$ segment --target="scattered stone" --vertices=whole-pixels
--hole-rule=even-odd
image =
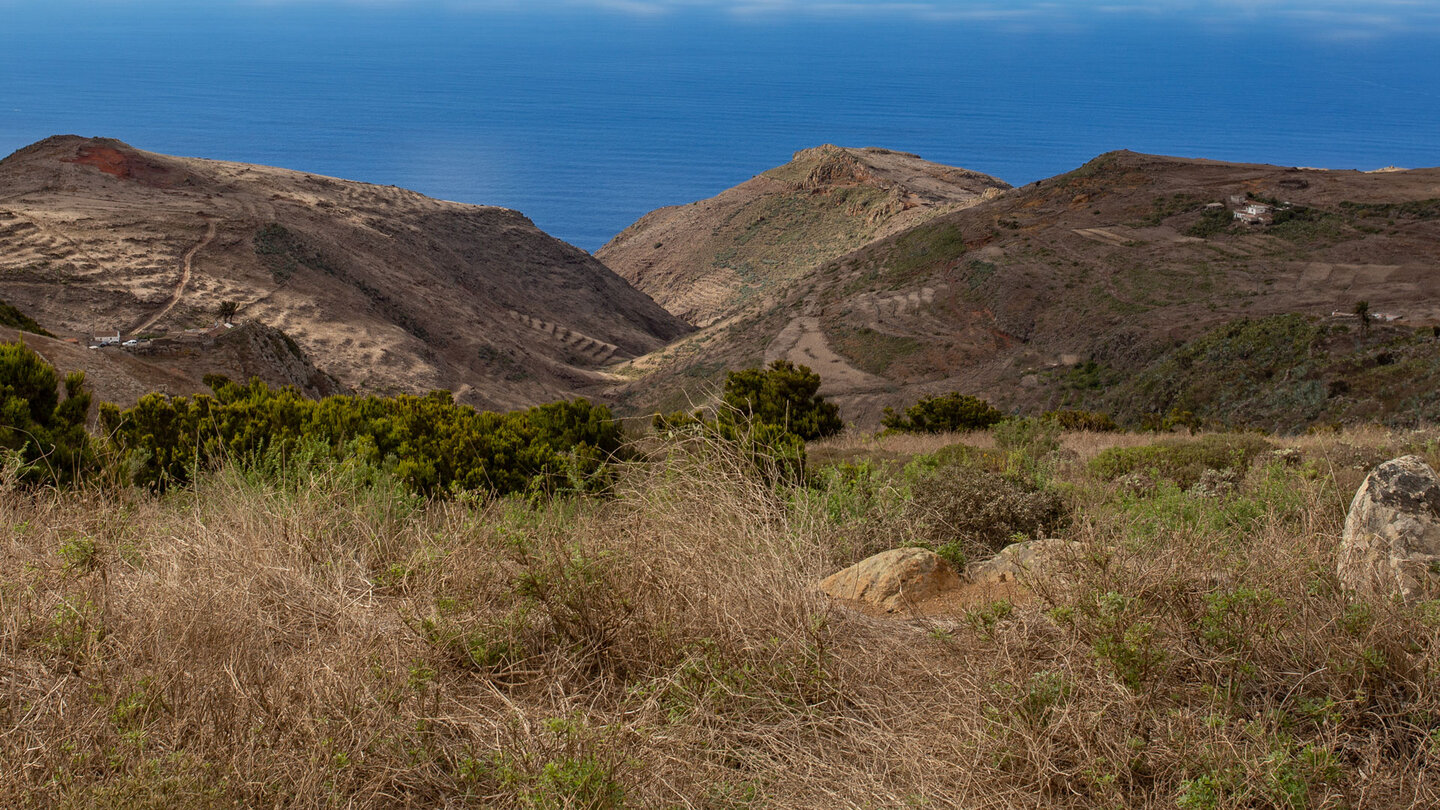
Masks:
[[[1397,595],[1407,602],[1440,596],[1440,477],[1418,456],[1405,456],[1380,464],[1363,482],[1350,507],[1338,553],[1337,576],[1344,586],[1367,598],[1381,600]]]
[[[822,591],[833,598],[858,601],[893,612],[907,605],[922,602],[959,587],[962,581],[947,561],[927,549],[912,547],[890,550],[877,554],[826,578],[819,584]]]
[[[1052,538],[1017,542],[1004,548],[992,558],[972,565],[967,572],[969,579],[976,584],[995,584],[1015,582],[1026,572],[1041,573],[1051,570],[1056,562],[1072,554],[1080,543],[1068,540]]]

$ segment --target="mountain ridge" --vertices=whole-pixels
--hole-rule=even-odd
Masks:
[[[111,139],[53,136],[0,160],[0,274],[8,301],[58,334],[79,339],[117,332],[129,339],[152,331],[175,337],[214,325],[226,301],[235,305],[240,320],[259,322],[284,332],[319,369],[350,390],[381,393],[449,388],[462,401],[482,407],[508,408],[575,395],[605,377],[605,364],[653,350],[690,329],[583,251],[548,236],[517,211],[434,200],[412,191],[276,168],[149,153]]]
[[[815,147],[711,199],[648,213],[597,253],[616,268],[542,233],[519,212],[433,200],[414,192],[267,167],[156,155],[110,140],[57,135],[0,160],[0,300],[74,344],[104,335],[137,345],[99,349],[130,358],[99,377],[131,374],[169,391],[190,390],[210,371],[297,386],[314,397],[338,390],[419,393],[444,387],[468,404],[500,410],[584,394],[636,415],[703,404],[715,396],[727,371],[784,359],[816,369],[848,421],[875,426],[883,409],[952,390],[981,395],[1016,413],[1060,407],[1116,407],[1131,418],[1218,394],[1204,385],[1155,383],[1209,351],[1232,351],[1255,336],[1296,332],[1267,318],[1300,312],[1320,324],[1275,357],[1325,353],[1304,371],[1303,389],[1240,381],[1255,407],[1292,427],[1297,413],[1343,419],[1382,418],[1402,404],[1384,391],[1386,375],[1436,381],[1413,327],[1440,323],[1440,168],[1374,172],[1322,170],[1110,151],[1065,174],[1012,189],[998,179],[881,148]],[[1347,316],[1361,300],[1387,325],[1346,344]],[[1440,396],[1423,395],[1402,407],[1440,419]],[[219,312],[229,301],[243,330],[228,337]],[[1305,399],[1303,409],[1262,404],[1266,396]],[[144,385],[117,385],[122,404]],[[1146,392],[1123,388],[1126,379],[1146,380]]]
[[[705,200],[651,211],[598,250],[595,256],[682,319],[699,326],[709,326],[729,315],[739,302],[768,292],[816,263],[941,214],[975,204],[1010,187],[1002,181],[980,173],[925,161],[916,155],[873,147],[847,148],[827,144],[795,152],[792,160]]]
[[[1321,170],[1148,155],[1122,150],[1104,154],[1071,172],[1011,190],[977,204],[944,213],[806,268],[772,291],[770,300],[734,308],[709,327],[621,368],[636,379],[615,394],[634,410],[667,410],[711,397],[726,369],[784,359],[812,366],[825,382],[822,392],[839,402],[847,420],[875,426],[884,407],[901,407],[921,396],[955,390],[986,396],[1009,410],[1028,411],[1096,402],[1062,382],[1070,369],[1096,362],[1121,376],[1139,371],[1166,352],[1230,320],[1297,312],[1319,317],[1351,310],[1359,300],[1414,325],[1440,322],[1440,205],[1440,168],[1378,173]],[[1269,210],[1264,224],[1245,226],[1234,216],[1251,203]],[[696,223],[697,240],[711,232],[704,221]]]

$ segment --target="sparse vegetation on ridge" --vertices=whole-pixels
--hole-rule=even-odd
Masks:
[[[54,337],[37,322],[7,302],[0,300],[0,326],[7,326],[22,331],[38,334],[49,337]]]
[[[1150,416],[1185,410],[1210,423],[1231,426],[1252,426],[1284,432],[1301,431],[1314,424],[1353,423],[1370,420],[1413,426],[1440,421],[1440,357],[1433,330],[1375,324],[1363,328],[1358,317],[1345,324],[1294,314],[1231,321],[1167,352],[1128,377],[1088,364],[1068,373],[1077,393],[1071,401],[1098,404],[1133,426]],[[1374,321],[1366,307],[1366,320]]]

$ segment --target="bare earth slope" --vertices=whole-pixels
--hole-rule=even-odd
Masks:
[[[58,336],[87,342],[101,334],[163,338],[125,350],[188,375],[205,368],[214,342],[201,331],[214,326],[222,302],[238,303],[237,324],[258,323],[284,332],[279,340],[345,388],[380,393],[452,389],[460,400],[483,407],[513,407],[559,398],[606,378],[600,367],[654,350],[690,329],[584,252],[546,235],[516,211],[433,200],[413,192],[267,167],[158,155],[109,140],[57,135],[0,160],[0,295]],[[234,371],[246,364],[215,359],[214,371]],[[292,360],[251,347],[252,361],[273,354],[282,365]],[[293,369],[260,377],[294,378]]]
[[[978,173],[925,161],[914,155],[874,148],[854,149],[825,145],[797,152],[791,162],[761,174],[708,200],[653,211],[622,232],[596,254],[602,261],[675,314],[698,326],[708,326],[774,294],[782,286],[821,264],[869,242],[920,223],[932,217],[969,206],[1009,188],[1004,182]]]
[[[923,222],[798,273],[766,302],[631,364],[624,371],[637,380],[620,395],[635,410],[667,409],[705,400],[727,369],[785,357],[815,367],[848,419],[873,426],[883,407],[908,404],[921,395],[952,390],[981,394],[1009,408],[1032,409],[1074,402],[1075,371],[1088,361],[1118,378],[1136,372],[1179,343],[1229,321],[1291,312],[1326,317],[1367,300],[1372,313],[1401,317],[1397,324],[1428,325],[1440,319],[1440,169],[1370,173],[1234,164],[1117,152],[1103,155],[1080,169]],[[1236,224],[1232,210],[1259,199],[1293,203],[1269,225]],[[703,224],[691,241],[710,239],[715,231]]]

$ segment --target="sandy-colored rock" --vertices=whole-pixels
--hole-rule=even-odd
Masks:
[[[1440,596],[1440,477],[1418,456],[1406,456],[1382,463],[1364,481],[1351,504],[1338,553],[1337,574],[1342,584],[1366,598],[1381,600],[1397,595],[1407,602]]]
[[[927,549],[911,547],[891,550],[875,555],[832,575],[821,582],[820,589],[833,598],[858,601],[891,611],[936,597],[961,586],[960,578],[947,561]]]
[[[1015,582],[1026,572],[1043,573],[1058,560],[1072,553],[1079,544],[1074,541],[1053,538],[1025,541],[1011,544],[989,559],[975,564],[966,571],[971,582],[979,584],[994,584]]]

